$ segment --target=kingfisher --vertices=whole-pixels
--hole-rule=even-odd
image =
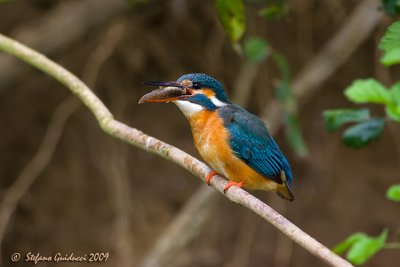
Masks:
[[[140,99],[139,104],[147,102],[171,102],[177,105],[188,120],[190,124],[195,146],[201,156],[213,169],[206,177],[206,182],[209,186],[212,177],[218,174],[226,177],[229,181],[224,188],[224,192],[233,186],[242,187],[252,190],[274,191],[284,199],[294,201],[294,196],[292,192],[293,179],[289,163],[270,134],[266,126],[261,119],[230,101],[221,83],[213,77],[203,73],[185,74],[175,81],[161,82],[144,82],[145,85],[156,86],[160,88],[145,95]]]

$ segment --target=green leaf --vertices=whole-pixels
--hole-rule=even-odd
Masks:
[[[376,238],[371,237],[367,236],[358,240],[354,244],[348,252],[347,255],[347,259],[356,265],[360,265],[364,263],[379,251],[383,248],[387,238],[388,232],[386,228],[381,234],[381,235]]]
[[[400,14],[400,0],[382,0],[383,8],[386,14],[393,16],[397,14]]]
[[[343,125],[347,123],[354,122],[359,122],[364,121],[370,118],[370,113],[368,109],[364,108],[362,109],[343,109],[331,110],[327,110],[323,112],[323,116],[325,128],[329,131],[334,131],[336,130]]]
[[[392,104],[387,105],[385,110],[387,115],[392,119],[395,121],[400,122],[400,82],[398,82],[393,85],[392,86],[390,92],[391,96]]]
[[[382,51],[383,49],[384,55],[381,59],[381,61],[384,65],[389,66],[399,62],[400,58],[399,50],[400,48],[400,21],[393,23],[388,29],[384,36],[381,40],[379,46],[379,47]]]
[[[400,108],[399,106],[391,105],[387,105],[385,109],[386,113],[389,117],[395,121],[400,122]]]
[[[333,251],[338,254],[342,254],[346,251],[348,251],[346,258],[354,264],[359,265],[363,264],[381,249],[384,247],[387,237],[388,232],[386,228],[379,236],[375,238],[367,235],[363,233],[355,233],[351,235],[344,241],[333,248]]]
[[[387,198],[391,200],[400,202],[400,184],[395,184],[397,185],[392,185],[388,190],[386,194]]]
[[[385,125],[385,121],[380,118],[375,118],[364,122],[359,123],[349,128],[343,133],[342,138],[345,144],[350,147],[355,148],[360,148],[366,145],[379,138],[382,132]]]
[[[216,7],[218,16],[226,34],[229,36],[232,42],[236,42],[240,40],[243,35],[245,28],[245,23],[244,6],[242,0],[216,0]]]
[[[388,90],[380,83],[374,79],[360,79],[354,81],[350,86],[346,88],[344,93],[347,98],[351,101],[358,103],[370,103],[387,104],[391,103],[391,96]]]
[[[245,55],[248,60],[253,63],[259,63],[263,61],[267,58],[268,54],[269,46],[267,42],[263,39],[259,38],[253,38],[255,37],[248,39],[245,44],[244,49]]]
[[[287,14],[289,10],[288,5],[286,0],[275,0],[271,1],[267,1],[269,2],[268,6],[264,8],[258,12],[258,15],[261,16],[265,17],[267,19],[272,19],[279,18]]]
[[[385,51],[392,50],[392,49],[400,47],[400,21],[394,23],[390,26],[389,27],[384,36],[381,40],[379,46],[380,49]]]
[[[391,50],[386,53],[385,53],[383,57],[381,57],[381,63],[386,66],[391,66],[400,63],[400,47],[399,47]]]
[[[268,7],[267,7],[263,9],[258,12],[258,15],[264,17],[268,19],[272,19],[279,18],[287,14],[289,10],[287,5],[276,5]]]
[[[365,234],[360,232],[356,232],[351,235],[346,239],[342,242],[335,246],[332,250],[335,253],[340,255],[341,254],[348,250],[357,242],[362,239],[364,239],[368,236]]]
[[[400,106],[400,82],[398,82],[393,85],[392,86],[390,91],[391,91],[392,98],[393,102],[399,106]]]

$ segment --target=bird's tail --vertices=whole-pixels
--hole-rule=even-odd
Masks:
[[[287,184],[286,182],[285,182],[280,185],[278,185],[276,193],[282,198],[291,201],[293,201],[295,198],[291,190]]]
[[[291,201],[293,201],[295,198],[288,183],[290,181],[287,181],[285,172],[283,171],[281,171],[281,176],[282,184],[279,184],[277,187],[276,193],[282,198]]]

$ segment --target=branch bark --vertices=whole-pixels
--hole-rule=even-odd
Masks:
[[[139,148],[161,156],[185,168],[204,181],[207,174],[211,171],[208,166],[181,150],[146,134],[134,128],[132,128],[114,119],[112,114],[100,100],[82,81],[62,67],[41,54],[12,39],[0,34],[0,50],[12,55],[24,61],[41,70],[64,85],[80,99],[95,116],[101,128],[110,135],[129,143]],[[227,182],[222,176],[215,176],[211,182],[211,186],[232,201],[246,207],[263,218],[301,246],[330,265],[347,267],[352,265],[348,262],[331,251],[267,205],[249,193],[237,187],[233,187],[224,194],[223,189]]]

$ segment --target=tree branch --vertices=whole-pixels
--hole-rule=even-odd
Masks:
[[[153,137],[149,136],[138,130],[130,127],[114,119],[111,113],[107,108],[87,86],[75,76],[62,67],[41,54],[1,34],[0,35],[0,49],[24,61],[41,70],[64,85],[80,99],[89,109],[93,113],[102,129],[109,134],[142,149],[161,156],[185,168],[204,181],[206,175],[211,171],[209,167],[200,161],[179,149],[161,141]],[[222,194],[232,201],[246,207],[263,218],[311,253],[333,266],[352,266],[351,264],[331,251],[267,205],[249,193],[237,187],[233,187],[224,194],[223,189],[227,182],[222,176],[216,176],[211,180],[211,185]]]

